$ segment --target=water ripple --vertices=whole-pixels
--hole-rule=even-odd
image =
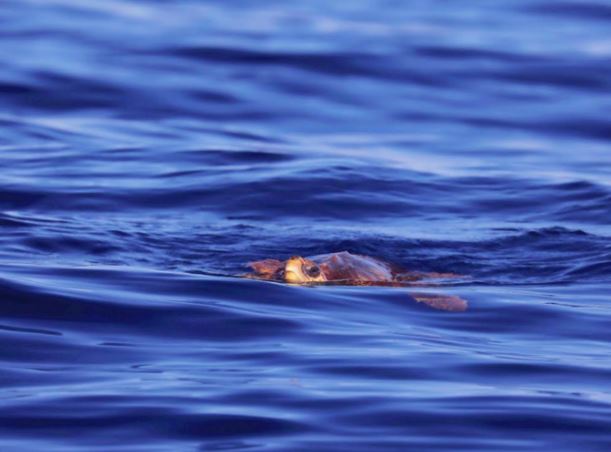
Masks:
[[[609,6],[601,1],[502,0],[464,4],[362,0],[295,4],[250,2],[6,0],[0,10],[0,110],[0,232],[0,357],[3,404],[0,408],[1,450],[114,451],[235,450],[609,450],[611,399],[608,381],[611,262],[611,158],[609,152]],[[469,302],[466,312],[440,312],[416,302],[410,287],[298,287],[243,278],[252,260],[345,251],[377,257],[405,270],[457,273],[460,279],[417,290],[459,296]]]

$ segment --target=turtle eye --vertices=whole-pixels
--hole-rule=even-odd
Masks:
[[[313,264],[304,264],[302,268],[305,274],[311,277],[315,278],[319,276],[320,274],[320,269],[317,265]]]

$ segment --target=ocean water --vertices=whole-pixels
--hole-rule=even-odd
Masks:
[[[0,6],[0,445],[1,451],[168,451],[243,450],[259,451],[486,450],[611,450],[611,6],[605,1],[498,0],[494,1],[245,1],[4,0]],[[470,303],[467,312],[439,312],[414,302],[407,289],[374,287],[298,287],[241,278],[251,260],[344,251],[375,256],[412,270],[460,273],[466,278],[425,290],[460,296]]]

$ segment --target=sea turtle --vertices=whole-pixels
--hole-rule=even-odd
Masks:
[[[245,276],[250,278],[306,285],[327,284],[332,285],[410,287],[416,286],[424,287],[433,285],[428,280],[437,279],[455,278],[459,275],[448,273],[427,273],[406,271],[384,261],[371,257],[343,251],[309,257],[294,256],[285,261],[274,259],[266,259],[249,263],[253,271]],[[417,292],[410,294],[413,299],[426,304],[434,308],[449,311],[464,311],[467,307],[467,302],[459,297],[448,295]]]

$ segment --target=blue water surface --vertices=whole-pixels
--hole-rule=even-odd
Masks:
[[[0,13],[0,451],[184,451],[225,450],[281,451],[466,450],[611,450],[611,6],[603,0],[341,1],[3,0]],[[414,302],[405,289],[376,287],[298,287],[241,278],[251,260],[344,251],[375,256],[411,270],[459,273],[466,278],[428,290],[463,297],[470,305],[462,314],[437,311]]]

